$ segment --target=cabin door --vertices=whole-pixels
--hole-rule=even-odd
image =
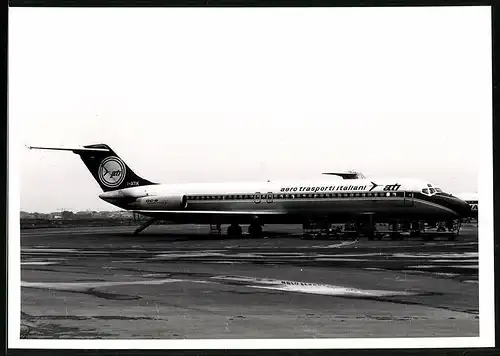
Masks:
[[[404,192],[404,205],[407,206],[413,206],[414,204],[414,193],[412,192]]]

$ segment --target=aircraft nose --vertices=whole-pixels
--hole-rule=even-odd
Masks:
[[[454,196],[448,195],[450,196],[440,196],[436,195],[434,198],[436,199],[436,202],[452,210],[460,217],[466,217],[470,216],[471,210],[470,205],[466,202]]]
[[[458,212],[461,218],[462,217],[469,217],[471,214],[471,206],[466,202],[458,198],[454,197],[455,201],[453,204],[455,204],[456,208],[454,210]]]

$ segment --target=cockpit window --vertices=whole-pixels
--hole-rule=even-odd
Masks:
[[[427,184],[426,183],[427,187],[422,189],[422,193],[423,193],[430,196],[434,195],[438,193],[445,194],[440,188],[431,185],[431,184]]]

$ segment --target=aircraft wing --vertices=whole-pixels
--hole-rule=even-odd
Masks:
[[[205,215],[236,215],[234,216],[243,215],[281,215],[286,214],[286,212],[278,211],[207,211],[185,210],[133,210],[132,212],[136,213],[149,214],[182,214],[187,215],[191,214],[196,215],[200,214]]]
[[[178,210],[132,210],[133,213],[138,213],[146,216],[155,217],[164,220],[181,223],[194,223],[209,222],[215,219],[223,222],[236,221],[243,223],[251,221],[253,217],[258,216],[262,219],[269,221],[270,220],[274,220],[273,217],[280,219],[288,214],[284,211],[214,211]]]

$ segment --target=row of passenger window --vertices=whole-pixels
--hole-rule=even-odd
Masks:
[[[360,197],[397,197],[395,196],[404,197],[404,192],[376,192],[374,193],[332,193],[310,194],[274,194],[270,193],[264,194],[244,195],[211,195],[191,196],[187,196],[188,200],[258,200],[262,199],[263,200],[295,199],[318,198],[337,198]]]

